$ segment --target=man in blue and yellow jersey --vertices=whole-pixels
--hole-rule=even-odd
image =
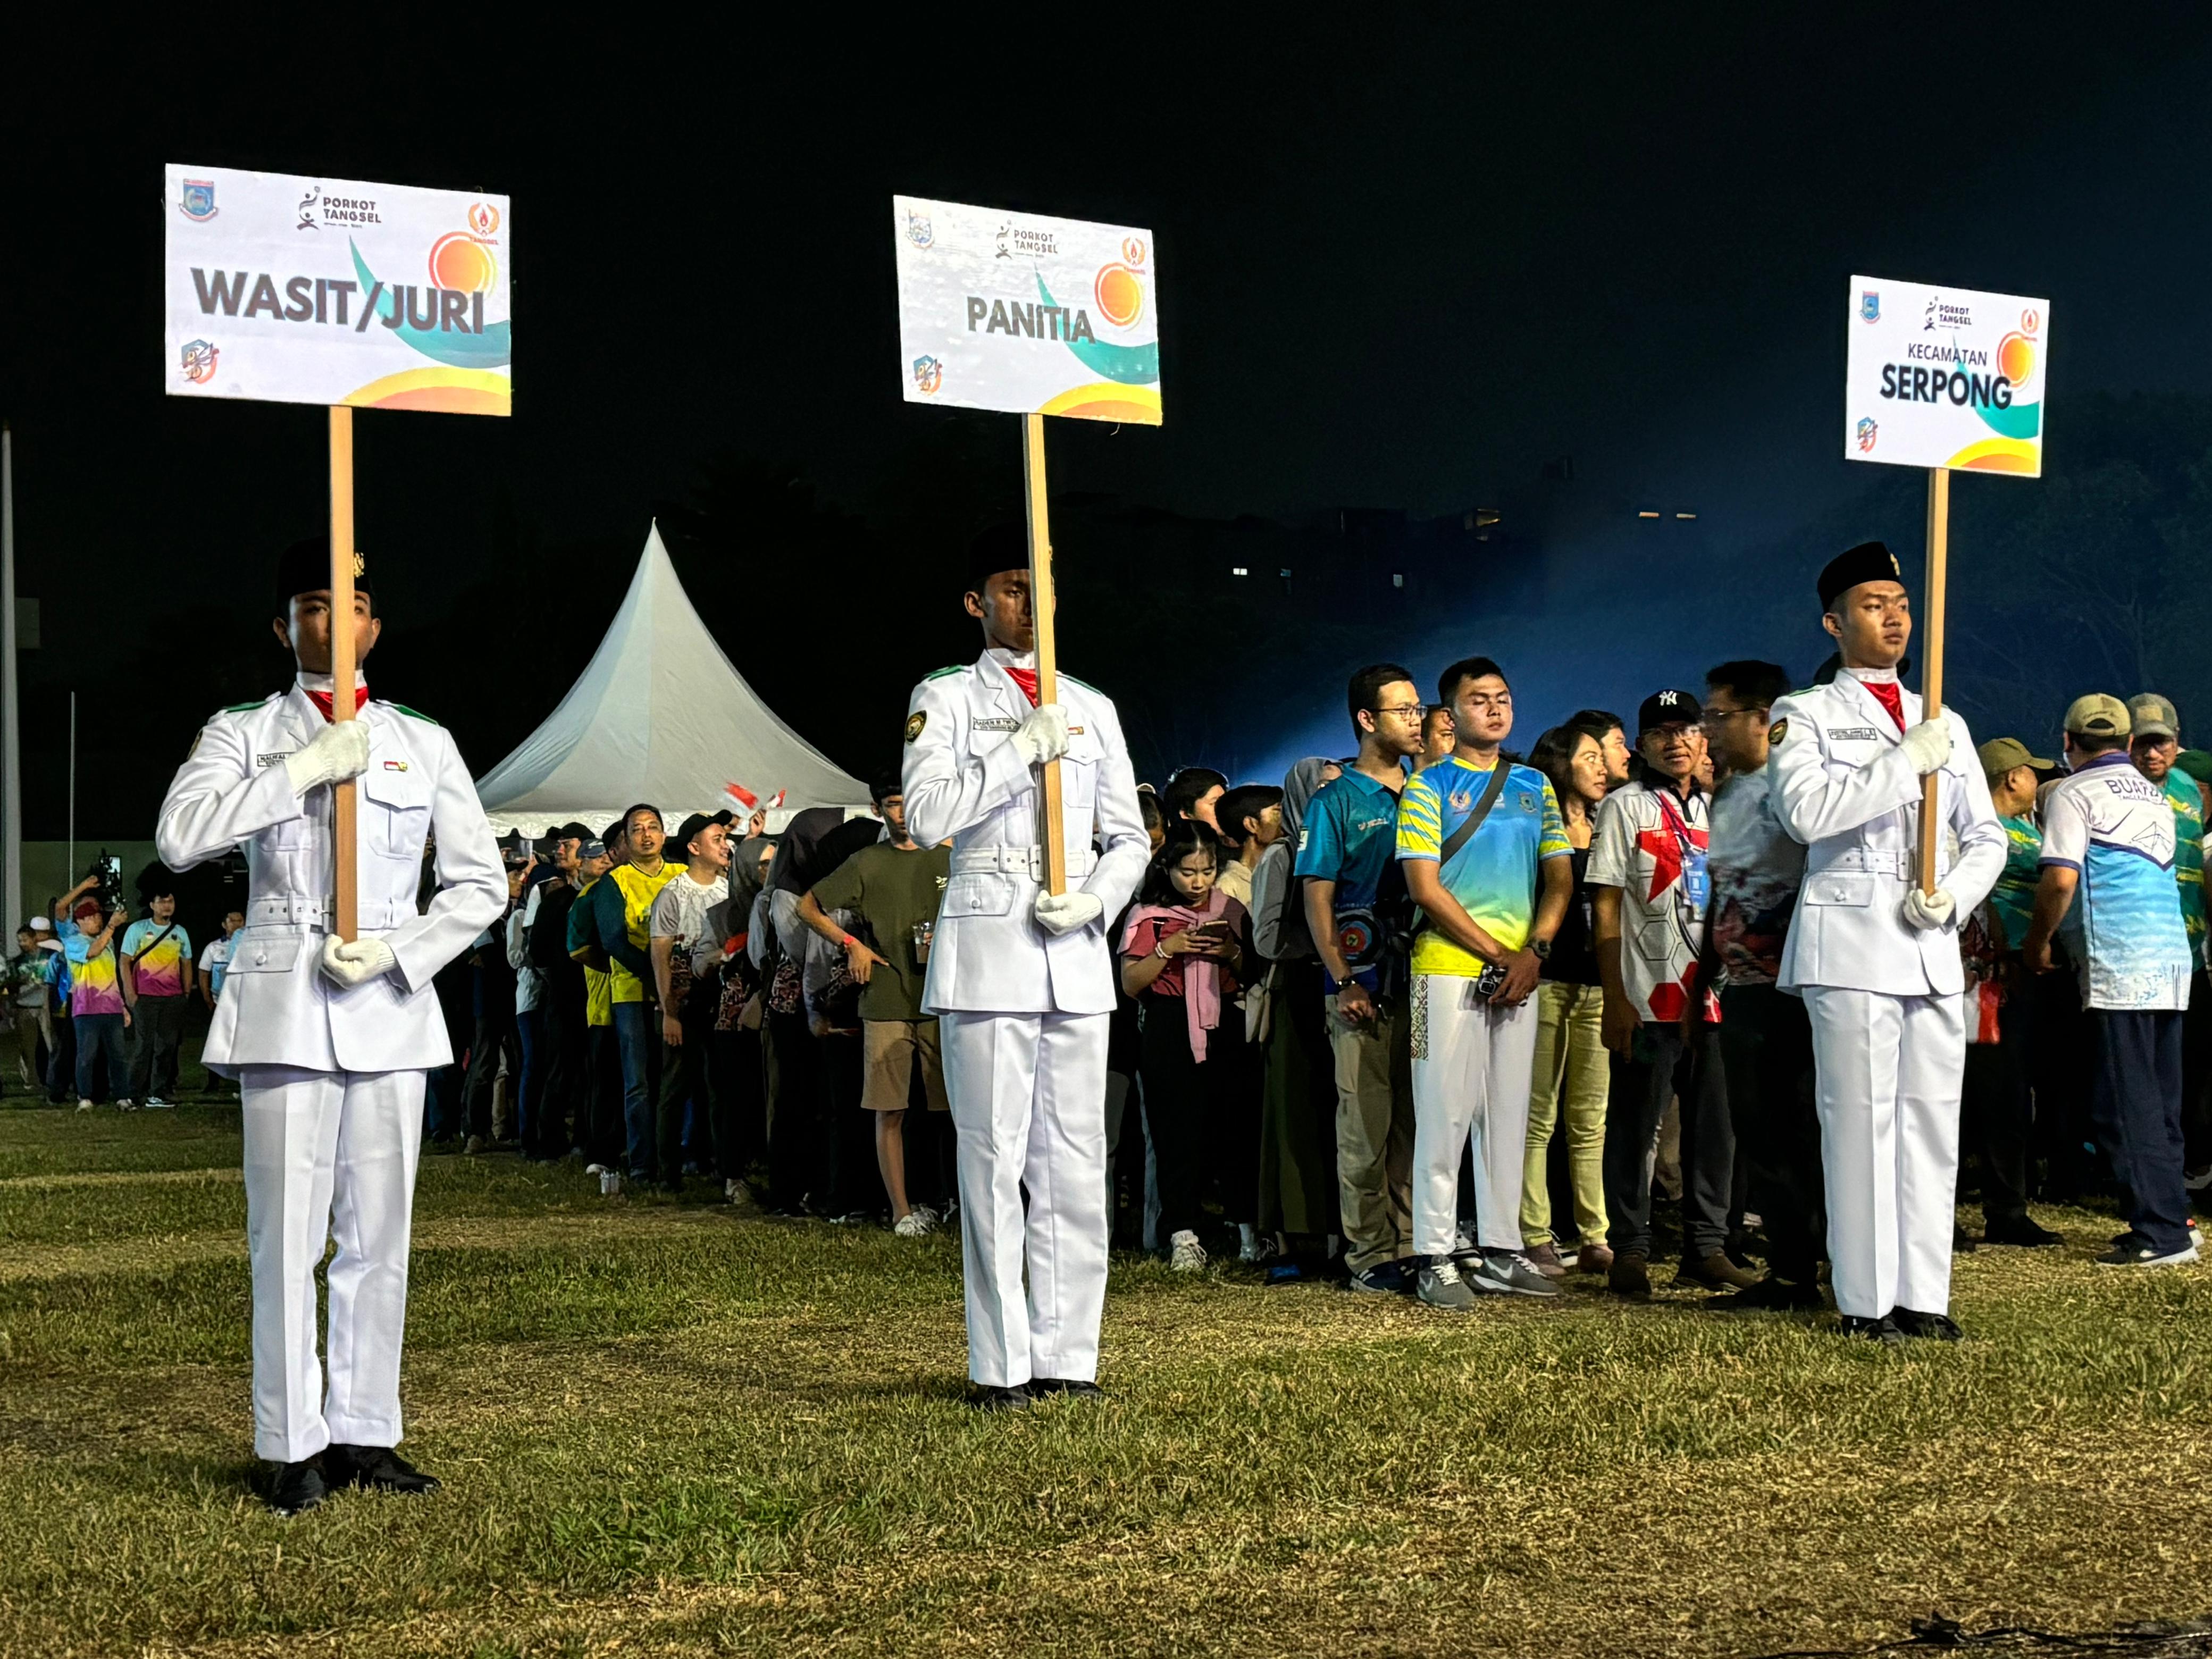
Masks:
[[[1409,781],[1400,799],[1396,848],[1410,894],[1424,913],[1412,960],[1411,1042],[1415,1127],[1413,1174],[1413,1250],[1426,1261],[1418,1273],[1417,1294],[1433,1306],[1468,1308],[1480,1290],[1548,1297],[1557,1287],[1522,1255],[1518,1219],[1536,1019],[1530,997],[1572,894],[1571,850],[1551,785],[1543,774],[1502,754],[1513,722],[1512,693],[1496,663],[1476,656],[1453,664],[1439,676],[1438,699],[1453,709],[1454,752]],[[1471,1134],[1474,1139],[1479,1248],[1455,1260],[1458,1171]]]

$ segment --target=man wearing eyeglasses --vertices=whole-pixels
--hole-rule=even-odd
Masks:
[[[1783,950],[1796,909],[1805,863],[1805,848],[1784,829],[1775,810],[1767,767],[1771,706],[1791,689],[1786,671],[1773,663],[1747,659],[1721,664],[1709,671],[1701,719],[1709,749],[1727,777],[1712,800],[1707,863],[1711,889],[1704,960],[1706,979],[1718,992],[1721,1016],[1718,1035],[1729,1111],[1749,1174],[1748,1205],[1759,1212],[1768,1240],[1768,1277],[1722,1300],[1720,1307],[1813,1310],[1823,1305],[1816,1276],[1826,1224],[1818,1118],[1814,1110],[1812,1037],[1802,1000],[1778,989]]]
[[[1406,760],[1421,751],[1425,712],[1410,672],[1395,663],[1363,667],[1349,681],[1348,708],[1359,750],[1352,765],[1317,793],[1309,806],[1294,856],[1310,929],[1328,977],[1327,1018],[1339,1103],[1336,1133],[1340,1217],[1351,1291],[1407,1294],[1413,1290],[1410,1183],[1413,1120],[1403,949],[1395,944],[1410,925],[1410,905],[1395,857],[1398,810]]]

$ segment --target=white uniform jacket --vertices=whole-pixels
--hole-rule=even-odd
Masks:
[[[1115,963],[1104,932],[1136,889],[1150,855],[1132,770],[1115,707],[1103,694],[1061,673],[1058,696],[1069,720],[1069,750],[1060,762],[1064,836],[1070,890],[1086,890],[1102,900],[1101,919],[1062,936],[1050,936],[1033,917],[1036,898],[1043,891],[1040,782],[1009,740],[1031,708],[1026,696],[988,651],[972,666],[944,669],[917,685],[910,699],[902,781],[909,833],[924,847],[952,839],[951,870],[932,939],[923,1005],[930,1012],[1107,1013],[1114,1009]]]
[[[362,934],[382,938],[398,958],[392,971],[343,991],[319,970],[333,894],[331,787],[295,794],[283,763],[325,725],[323,714],[296,684],[290,691],[215,714],[173,781],[162,806],[155,840],[164,862],[179,872],[242,847],[250,876],[246,927],[237,934],[204,1054],[217,1068],[268,1064],[350,1073],[435,1068],[453,1059],[432,977],[496,920],[507,900],[505,877],[494,835],[451,735],[427,719],[372,699],[359,712],[372,737],[367,769],[357,779],[358,922]],[[425,841],[434,831],[439,890],[424,914],[416,904]]]
[[[1843,670],[1830,684],[1793,693],[1775,703],[1769,769],[1774,809],[1784,829],[1808,848],[1799,902],[1785,946],[1779,987],[1785,991],[1809,986],[1856,989],[1897,996],[1959,994],[1965,988],[1957,929],[1987,896],[2003,866],[2007,846],[1966,724],[1954,711],[1942,711],[1954,740],[1951,753],[1940,772],[1939,809],[1948,833],[1939,837],[1939,885],[1950,891],[1955,904],[1952,923],[1937,929],[1917,930],[1903,919],[1900,907],[1914,882],[1923,782],[1901,746],[1902,733],[1887,710],[1858,680]],[[1901,695],[1906,726],[1922,721],[1923,699],[1909,690]]]

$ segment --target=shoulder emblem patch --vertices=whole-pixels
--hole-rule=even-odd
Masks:
[[[965,671],[967,665],[957,665],[935,671],[925,677],[925,681],[931,681],[962,673]]]
[[[916,710],[908,716],[904,727],[904,741],[908,744],[915,743],[925,729],[927,722],[927,711]]]
[[[1787,738],[1790,724],[1786,718],[1771,722],[1768,734],[1770,744],[1779,744]]]

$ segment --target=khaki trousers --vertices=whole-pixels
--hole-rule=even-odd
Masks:
[[[1333,996],[1327,1002],[1327,1021],[1338,1100],[1336,1136],[1341,1231],[1346,1242],[1346,1267],[1356,1273],[1412,1255],[1410,1183],[1413,1129],[1408,1020],[1403,1005],[1380,1001],[1376,1020],[1357,1026],[1339,1016]]]
[[[1610,1071],[1601,1032],[1601,988],[1547,981],[1540,983],[1536,994],[1538,1025],[1533,1071],[1520,1220],[1524,1246],[1529,1249],[1554,1241],[1547,1167],[1549,1141],[1564,1116],[1569,1172],[1579,1237],[1584,1243],[1602,1244],[1607,1233],[1602,1175]]]

